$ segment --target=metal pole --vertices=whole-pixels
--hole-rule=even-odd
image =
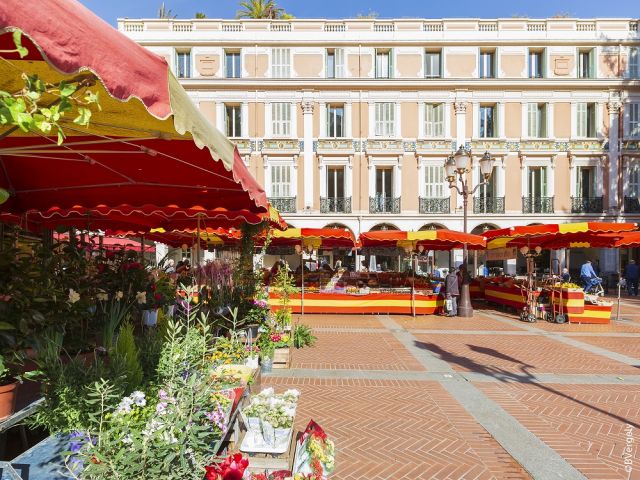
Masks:
[[[617,304],[616,321],[619,321],[620,312],[621,292],[621,288],[620,281],[618,281],[618,291]]]
[[[458,307],[458,316],[465,318],[469,318],[473,317],[473,308],[471,302],[470,295],[469,276],[467,271],[468,257],[468,247],[466,241],[463,246],[462,280],[462,284],[460,290],[460,303]],[[460,179],[462,186],[463,208],[463,229],[464,233],[467,233],[468,227],[468,216],[467,212],[468,206],[468,192],[466,180],[460,174]]]
[[[412,311],[412,316],[414,317],[416,316],[415,295],[415,266],[413,253],[411,253],[412,273],[411,299]]]
[[[303,317],[304,313],[304,267],[305,269],[304,260],[304,245],[301,251],[301,314]]]
[[[201,274],[199,266],[200,258],[200,246],[201,236],[200,221],[201,219],[199,214],[197,217],[197,226],[196,249],[196,261],[194,267],[197,273],[197,278],[198,292],[201,287]]]

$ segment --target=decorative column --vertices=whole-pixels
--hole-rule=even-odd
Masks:
[[[607,106],[609,117],[609,152],[609,190],[608,205],[610,213],[615,214],[619,213],[619,193],[618,188],[619,166],[619,137],[620,133],[618,127],[621,104],[619,92],[612,92]]]
[[[456,116],[456,148],[458,148],[465,145],[466,139],[466,110],[467,106],[466,102],[462,101],[463,102],[455,102],[454,105]]]
[[[313,115],[314,105],[312,101],[307,100],[302,102],[303,116],[303,130],[304,147],[303,151],[304,165],[304,206],[305,210],[309,210],[313,208],[314,190],[314,174],[312,166],[313,164]]]

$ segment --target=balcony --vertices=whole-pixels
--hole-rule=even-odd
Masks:
[[[392,214],[400,214],[400,198],[376,196],[377,197],[370,197],[370,206],[369,210],[371,214],[387,213]]]
[[[554,197],[522,197],[523,213],[528,214],[550,214],[554,213]]]
[[[419,212],[422,214],[450,214],[450,200],[447,196],[447,198],[419,197]]]
[[[320,197],[320,209],[321,213],[343,213],[347,214],[352,212],[351,197]]]
[[[624,212],[627,213],[640,213],[640,202],[638,198],[639,197],[633,197],[625,196],[624,199]]]
[[[505,197],[473,197],[473,214],[501,214],[505,213]]]
[[[591,213],[598,214],[604,212],[603,203],[603,196],[597,197],[571,197],[571,212],[574,213],[584,214],[585,213]]]
[[[281,213],[296,213],[296,197],[269,197],[268,200],[274,208],[275,208]]]

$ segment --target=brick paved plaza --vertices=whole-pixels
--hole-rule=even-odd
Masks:
[[[622,299],[620,320],[609,325],[583,325],[527,324],[519,322],[514,315],[479,306],[473,319],[384,315],[359,316],[307,315],[296,319],[313,327],[318,340],[315,347],[294,352],[291,370],[281,370],[262,378],[265,385],[296,387],[303,392],[298,418],[302,423],[313,417],[334,437],[338,449],[336,479],[583,479],[640,479],[640,303],[637,299]],[[625,469],[625,456],[633,470]],[[629,443],[632,453],[624,451]]]

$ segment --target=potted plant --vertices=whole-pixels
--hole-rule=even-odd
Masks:
[[[264,342],[260,347],[260,351],[261,373],[271,373],[273,366],[273,360],[275,349],[274,345],[270,342]]]
[[[17,394],[17,389],[19,381],[11,374],[10,370],[6,364],[4,356],[0,353],[0,421],[10,416],[14,413]]]

